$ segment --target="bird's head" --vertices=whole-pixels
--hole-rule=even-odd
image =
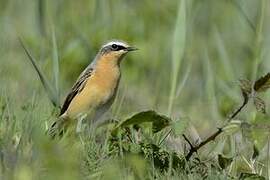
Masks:
[[[119,64],[121,60],[128,52],[138,50],[137,48],[133,47],[122,41],[118,40],[114,40],[104,44],[101,48],[99,54],[102,58],[104,58],[109,61],[113,61],[118,64]]]

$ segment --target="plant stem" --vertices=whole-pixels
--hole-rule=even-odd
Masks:
[[[187,141],[191,148],[189,152],[185,157],[186,160],[188,161],[195,152],[196,152],[202,147],[210,142],[215,140],[217,136],[221,134],[223,132],[223,128],[218,128],[218,130],[211,135],[199,144],[197,146],[193,146],[190,142],[186,137],[187,136],[183,135],[184,139]],[[227,124],[238,115],[247,104],[248,103],[248,99],[244,98],[244,100],[241,106],[228,118],[228,122],[225,124]]]
[[[249,99],[248,98],[244,98],[244,100],[241,106],[231,115],[228,119],[229,122],[237,116],[247,104]]]
[[[223,132],[222,129],[223,128],[218,128],[218,129],[215,133],[210,136],[205,140],[203,141],[198,145],[194,147],[195,146],[191,146],[191,148],[189,152],[185,157],[186,160],[188,161],[193,154],[194,153],[196,152],[202,147],[206,144],[210,142],[211,141],[215,140],[216,137]],[[186,141],[191,145],[191,144],[185,136],[184,136]]]
[[[160,146],[169,135],[172,131],[172,129],[170,129],[163,137],[160,141],[158,145]]]

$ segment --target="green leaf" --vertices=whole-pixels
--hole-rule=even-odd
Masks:
[[[229,158],[224,156],[220,154],[218,154],[218,160],[219,166],[223,169],[225,169],[232,163],[233,159],[234,158]]]
[[[191,120],[188,118],[181,118],[181,119],[174,121],[172,121],[171,125],[173,133],[175,136],[178,136],[182,134],[188,125],[188,122]]]
[[[150,110],[148,111],[140,112],[134,115],[130,118],[127,119],[120,124],[120,127],[125,127],[131,125],[139,124],[143,123],[148,122],[152,123],[152,129],[153,133],[157,133],[158,132],[169,125],[171,121],[171,119],[163,115],[160,115],[155,112],[155,111]]]

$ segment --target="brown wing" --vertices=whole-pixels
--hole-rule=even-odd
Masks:
[[[73,86],[71,91],[67,96],[62,107],[60,112],[60,116],[67,110],[71,102],[76,95],[81,92],[85,85],[85,83],[87,80],[91,75],[93,71],[93,68],[90,68],[90,67],[86,69],[85,70],[80,76],[76,82]]]

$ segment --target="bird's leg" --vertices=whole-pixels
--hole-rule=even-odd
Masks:
[[[77,119],[78,119],[78,122],[76,128],[76,133],[78,133],[82,132],[83,119],[84,120],[85,120],[87,116],[87,114],[83,113],[85,114],[80,114]]]

